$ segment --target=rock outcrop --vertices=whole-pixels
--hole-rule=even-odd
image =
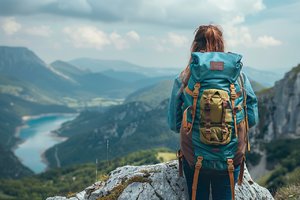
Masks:
[[[59,196],[46,198],[48,200],[112,200],[116,199],[121,200],[132,200],[130,199],[139,200],[187,200],[188,198],[185,180],[184,178],[178,176],[178,168],[177,161],[170,161],[170,162],[153,165],[137,166],[126,166],[120,167],[111,172],[107,180],[98,182],[87,188],[83,191],[76,194],[76,196],[68,198]],[[236,195],[236,199],[244,200],[248,199],[263,200],[274,199],[268,190],[260,186],[252,180],[247,168],[244,174],[243,184],[240,186],[236,185],[235,189]]]
[[[266,142],[269,142],[274,139],[285,138],[291,138],[300,137],[300,64],[284,75],[284,78],[276,82],[274,87],[266,91],[259,94],[259,103],[260,119],[260,123],[253,132],[256,139],[262,139]]]

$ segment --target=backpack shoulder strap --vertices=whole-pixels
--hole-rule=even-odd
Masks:
[[[248,120],[247,109],[247,95],[246,90],[244,84],[245,77],[244,73],[241,73],[238,79],[243,95],[243,104],[245,116],[246,126],[246,130],[247,134],[249,130]]]
[[[242,91],[243,97],[243,105],[245,117],[246,132],[247,138],[247,149],[249,153],[250,151],[250,147],[248,131],[249,129],[248,121],[247,106],[247,102],[246,104],[247,99],[247,95],[246,90],[244,85],[245,81],[245,77],[244,73],[241,72],[238,78],[238,82],[240,87]],[[241,185],[243,180],[244,171],[245,159],[245,154],[243,157],[243,160],[241,164],[240,173],[238,179],[238,185]]]

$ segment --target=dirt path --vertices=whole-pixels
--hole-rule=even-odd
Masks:
[[[62,167],[61,166],[60,161],[58,155],[58,149],[59,148],[55,147],[55,153],[54,154],[57,165],[58,168]]]

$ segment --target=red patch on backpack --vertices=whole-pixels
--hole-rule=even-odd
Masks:
[[[214,148],[210,150],[213,152],[220,152],[220,149],[218,148]]]
[[[220,71],[224,70],[224,62],[220,62],[212,61],[210,63],[210,70],[215,70]]]

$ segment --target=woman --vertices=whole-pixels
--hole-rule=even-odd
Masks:
[[[218,87],[225,87],[222,81],[223,86],[217,86],[222,82],[218,79],[211,79],[208,81],[201,79],[197,84],[194,82],[195,76],[192,81],[191,74],[192,67],[199,67],[202,57],[206,59],[210,56],[218,58],[224,56],[226,62],[215,62],[212,60],[205,60],[211,66],[209,73],[216,74],[221,77],[228,58],[232,59],[237,66],[233,70],[242,67],[241,56],[237,54],[228,53],[224,53],[224,41],[222,31],[217,26],[211,25],[204,25],[199,27],[196,31],[195,37],[191,47],[191,52],[194,57],[191,57],[187,66],[175,80],[170,100],[168,114],[168,122],[171,129],[176,132],[180,132],[181,144],[181,151],[183,155],[183,168],[188,188],[188,192],[191,199],[209,199],[210,192],[214,200],[227,199],[234,199],[234,185],[237,181],[240,170],[241,168],[241,173],[238,182],[242,182],[244,158],[246,147],[250,148],[247,136],[248,128],[255,125],[258,119],[257,108],[257,100],[249,81],[244,74],[237,71],[239,78],[232,78],[232,83],[228,87],[228,91],[224,93],[229,99],[224,100],[225,97],[219,94],[227,90],[218,90]],[[202,138],[212,133],[211,128],[213,121],[208,115],[210,115],[210,108],[211,94],[208,95],[210,99],[203,103],[201,95],[204,95],[203,87],[210,88],[206,91],[214,91],[213,95],[221,96],[221,103],[224,107],[221,114],[224,118],[220,122],[220,127],[213,130],[222,129],[220,133],[227,133],[227,141],[221,141],[220,145],[216,147],[215,143],[204,144],[199,135],[199,131]],[[224,147],[232,145],[230,150],[234,151],[233,156],[229,156],[227,160],[228,170],[217,170],[213,167],[207,167],[214,161],[202,156],[202,151],[209,149],[218,151]],[[190,83],[194,86],[194,90],[188,87]],[[232,113],[224,113],[231,109],[232,107]],[[197,151],[201,156],[196,157]],[[207,105],[208,107],[208,112],[205,111]],[[218,133],[213,136],[218,138]],[[205,129],[203,133],[199,129]],[[217,160],[214,164],[218,165]],[[225,120],[228,114],[229,118]],[[190,116],[190,122],[187,121]],[[202,122],[205,117],[206,121]],[[211,97],[217,99],[216,96]],[[201,69],[199,74],[201,75]],[[202,144],[196,145],[202,142]]]

